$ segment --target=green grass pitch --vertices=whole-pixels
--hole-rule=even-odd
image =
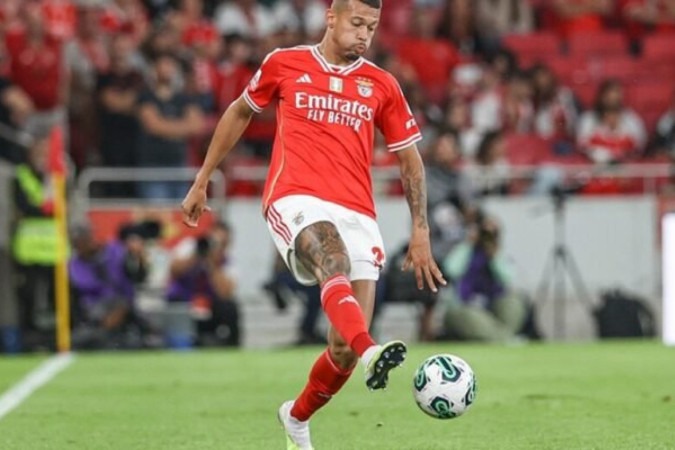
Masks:
[[[666,348],[655,342],[617,342],[597,344],[550,344],[515,347],[444,344],[431,346],[413,345],[405,366],[393,373],[387,392],[367,392],[360,367],[341,393],[312,420],[313,443],[317,449],[494,450],[600,449],[625,450],[675,449],[675,349]],[[298,393],[319,348],[305,348],[296,350],[85,354],[79,354],[73,364],[0,421],[0,450],[81,449],[181,449],[272,450],[285,448],[285,439],[276,421],[277,405]],[[478,382],[477,401],[465,416],[447,422],[431,419],[418,410],[412,399],[411,386],[414,367],[430,354],[452,352],[466,359],[476,371]],[[0,357],[0,390],[4,391],[42,361],[39,357]]]

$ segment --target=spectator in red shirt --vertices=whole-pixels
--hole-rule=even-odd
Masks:
[[[624,106],[622,85],[617,80],[606,80],[600,87],[597,95],[594,109],[583,114],[580,120],[577,137],[579,147],[596,163],[603,164],[619,162],[641,151],[646,143],[646,132],[643,122],[637,114]]]
[[[45,26],[48,34],[52,37],[62,41],[66,41],[74,37],[77,26],[78,19],[77,14],[77,9],[71,0],[42,0],[42,13],[45,19]]]
[[[189,51],[194,51],[207,58],[212,60],[216,58],[221,50],[220,39],[219,33],[214,24],[209,18],[204,15],[204,4],[203,0],[180,0],[178,9],[170,12],[167,16],[167,21],[180,35],[181,44]]]
[[[136,46],[140,45],[145,39],[149,30],[147,14],[143,5],[139,0],[112,0],[105,9],[101,18],[101,25],[104,30],[109,33],[114,34],[122,32],[131,33]]]
[[[65,107],[68,97],[69,75],[66,67],[61,44],[53,38],[47,35],[40,4],[35,2],[23,3],[21,10],[21,17],[24,22],[24,29],[10,36],[6,36],[7,47],[11,60],[9,70],[9,78],[29,96],[35,107],[35,112],[27,119],[25,126],[30,129],[47,129],[58,124],[65,131]]]
[[[167,18],[170,25],[179,36],[190,69],[187,74],[187,91],[194,96],[204,111],[209,112],[214,110],[214,93],[217,82],[217,72],[216,61],[222,49],[221,40],[217,30],[211,20],[204,16],[204,5],[203,0],[180,0],[179,9],[170,13]]]

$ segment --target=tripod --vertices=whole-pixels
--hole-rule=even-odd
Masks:
[[[566,244],[565,228],[566,198],[566,193],[556,188],[553,193],[554,213],[554,246],[549,256],[536,292],[537,301],[545,302],[546,291],[550,290],[552,295],[550,299],[554,301],[554,307],[553,316],[555,337],[565,338],[565,304],[567,292],[566,285],[566,275],[569,276],[576,298],[582,300],[589,311],[592,310],[591,297],[572,254]]]

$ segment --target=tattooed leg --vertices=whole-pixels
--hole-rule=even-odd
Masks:
[[[328,279],[340,273],[348,278],[351,268],[349,257],[346,247],[337,229],[333,223],[322,220],[307,227],[297,236],[295,244],[297,258],[316,278],[321,285]]]

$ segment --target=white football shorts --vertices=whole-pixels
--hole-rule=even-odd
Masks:
[[[318,284],[316,279],[295,256],[295,239],[304,228],[317,222],[326,221],[334,224],[346,246],[351,264],[350,280],[377,280],[385,261],[384,247],[379,228],[375,220],[368,216],[349,209],[337,204],[322,200],[316,197],[305,195],[291,195],[282,198],[271,204],[267,211],[266,219],[270,233],[277,248],[285,262],[298,281],[305,285]]]

